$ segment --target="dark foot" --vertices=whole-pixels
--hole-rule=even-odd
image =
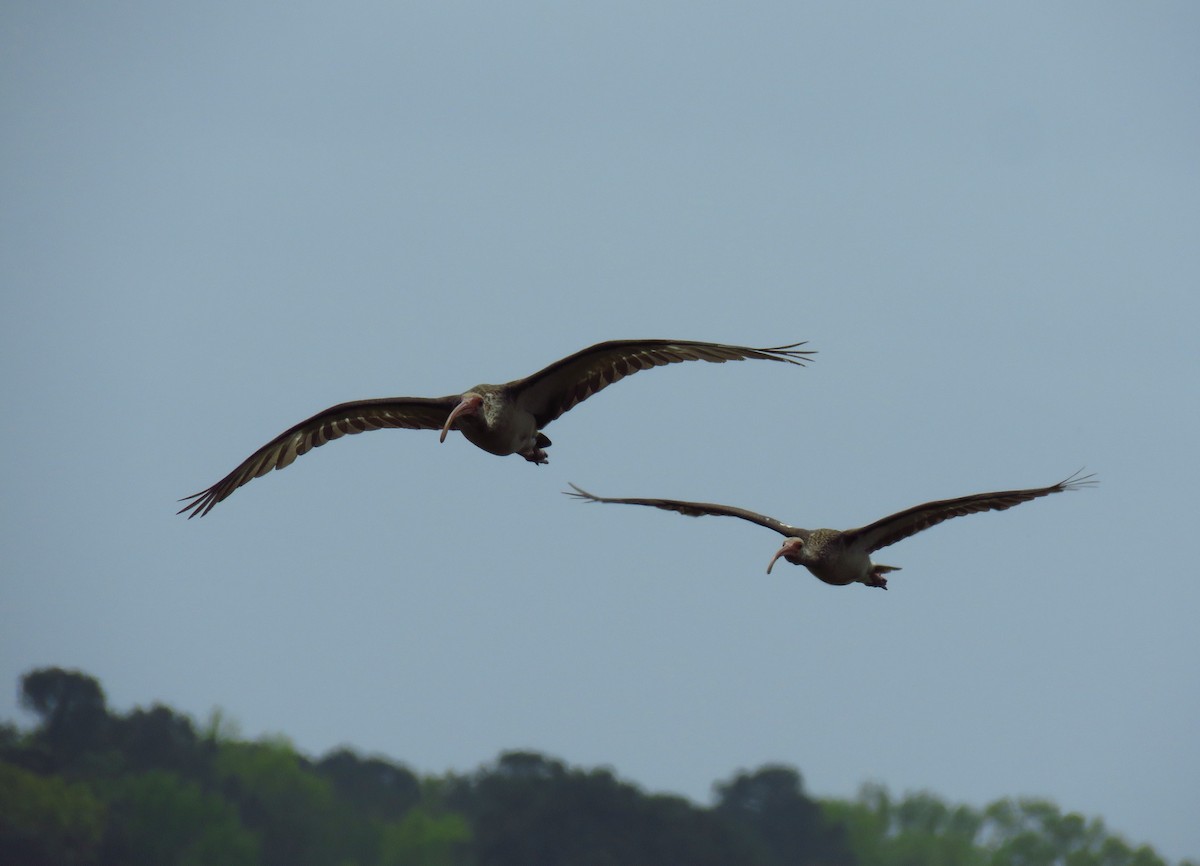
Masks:
[[[524,452],[520,455],[528,461],[537,464],[548,464],[548,456],[543,449],[539,448],[528,452]]]
[[[875,564],[872,569],[869,578],[865,583],[870,586],[887,589],[887,580],[882,576],[886,573],[900,570],[899,567]]]

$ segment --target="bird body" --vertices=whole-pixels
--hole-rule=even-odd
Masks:
[[[898,567],[874,564],[860,538],[851,533],[830,529],[818,529],[808,533],[806,538],[795,536],[789,538],[771,560],[767,570],[768,575],[776,561],[781,557],[794,564],[805,566],[815,577],[827,584],[841,586],[857,582],[886,589],[886,579],[882,578],[882,573],[899,570]]]
[[[830,529],[804,529],[749,510],[719,504],[665,499],[599,497],[572,484],[573,491],[566,494],[586,501],[649,506],[693,516],[715,515],[736,517],[771,529],[785,536],[786,540],[772,558],[767,569],[768,574],[779,557],[805,567],[819,580],[832,585],[858,583],[887,590],[887,580],[883,575],[900,568],[873,563],[869,554],[951,518],[986,511],[1000,511],[1047,495],[1094,485],[1094,476],[1075,474],[1056,484],[1046,487],[975,494],[921,504],[889,516],[863,527],[843,531]]]
[[[478,385],[468,391],[448,416],[439,439],[443,442],[450,429],[458,429],[468,441],[485,451],[500,456],[518,454],[533,463],[548,463],[544,448],[550,445],[550,440],[540,433],[535,416],[521,407],[504,386]]]
[[[616,381],[644,369],[687,361],[725,362],[752,359],[775,361],[803,366],[814,352],[800,348],[803,343],[763,349],[692,341],[654,340],[617,340],[596,344],[558,361],[530,376],[499,385],[482,384],[460,394],[436,398],[404,397],[370,399],[338,404],[295,425],[256,451],[216,484],[182,500],[189,518],[205,514],[244,484],[275,469],[284,468],[311,449],[343,436],[384,428],[440,429],[440,442],[455,428],[469,441],[486,452],[502,456],[516,453],[535,465],[549,462],[545,450],[551,443],[541,430],[571,408]]]

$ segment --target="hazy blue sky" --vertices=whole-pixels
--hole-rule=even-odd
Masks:
[[[1183,542],[1195,534],[1200,350],[1200,8],[1190,3],[641,4],[9,2],[0,7],[0,358],[2,362],[0,717],[32,721],[16,704],[17,677],[38,665],[76,666],[100,678],[115,710],[162,701],[202,719],[219,705],[250,737],[281,731],[313,755],[345,742],[431,772],[471,770],[506,748],[529,747],[706,802],[711,781],[770,760],[797,765],[814,795],[850,795],[868,779],[978,805],[1004,795],[1046,795],[1172,857],[1198,857],[1200,574]],[[683,365],[637,375],[583,404],[549,427],[551,465],[542,468],[420,431],[383,431],[335,443],[243,488],[201,521],[176,517],[176,498],[208,486],[282,429],[335,402],[379,395],[440,395],[518,377],[600,339],[663,336],[770,346],[807,338],[821,355],[808,370],[763,363]],[[902,568],[887,591],[826,587],[795,566],[763,572],[780,539],[749,523],[572,503],[560,494],[570,480],[603,495],[699,498],[743,505],[804,526],[853,527],[927,499],[1054,483],[1085,464],[1102,486],[946,524],[879,554]]]

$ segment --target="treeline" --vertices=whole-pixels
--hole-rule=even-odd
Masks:
[[[816,800],[805,794],[799,773],[788,767],[766,766],[715,785],[715,805],[702,808],[681,797],[648,794],[603,769],[581,770],[534,752],[509,752],[471,775],[419,776],[401,764],[340,748],[314,761],[296,752],[283,738],[244,742],[224,729],[218,713],[200,730],[189,718],[161,705],[122,714],[109,712],[100,683],[83,673],[47,667],[21,678],[21,702],[40,718],[31,730],[0,724],[0,862],[9,866],[112,866],[132,864],[211,866],[656,866],[1065,866],[1164,866],[1151,847],[1133,848],[1105,830],[1102,821],[1065,814],[1048,801],[997,801],[982,811],[950,805],[927,793],[892,799],[884,788],[868,785],[855,800]]]

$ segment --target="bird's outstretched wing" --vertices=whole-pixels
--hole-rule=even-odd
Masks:
[[[384,398],[348,402],[331,407],[292,427],[257,450],[230,473],[211,487],[180,500],[187,503],[178,513],[187,512],[189,519],[198,515],[202,516],[244,484],[274,469],[282,469],[310,450],[342,436],[385,428],[440,429],[459,400],[458,396],[437,398]]]
[[[566,495],[590,502],[642,505],[676,512],[689,516],[698,517],[707,515],[735,517],[755,523],[789,537],[807,538],[810,533],[806,530],[788,525],[773,518],[741,508],[717,504],[699,502],[645,498],[610,498],[597,496],[586,491],[572,483],[568,482],[575,492],[563,491]]]
[[[720,362],[758,359],[804,365],[815,352],[801,349],[804,343],[761,349],[702,342],[662,340],[619,340],[599,343],[560,360],[526,378],[507,383],[506,387],[519,406],[534,415],[539,427],[543,427],[579,403],[611,384],[636,372],[658,366],[688,361]]]
[[[847,540],[857,539],[863,541],[867,552],[874,552],[954,517],[994,510],[998,511],[1051,494],[1098,484],[1093,474],[1080,476],[1081,470],[1057,484],[1040,488],[982,493],[921,504],[889,516],[863,527],[846,532]]]

